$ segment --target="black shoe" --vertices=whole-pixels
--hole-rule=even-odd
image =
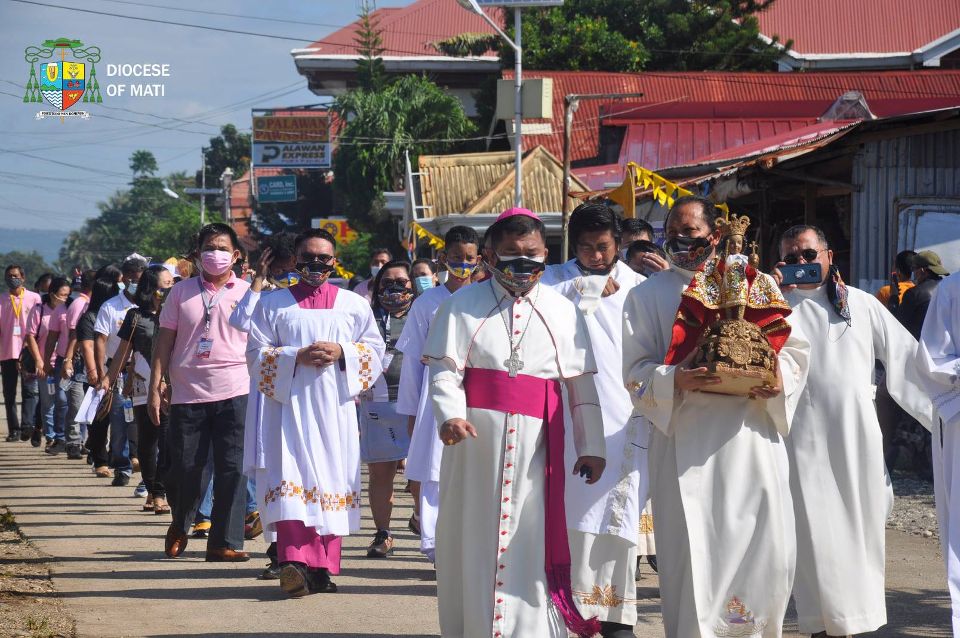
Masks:
[[[601,634],[602,638],[633,638],[634,636],[633,628],[628,625],[618,623],[601,621]]]
[[[42,428],[34,428],[31,434],[30,439],[31,445],[34,447],[39,447],[41,443],[42,437]]]
[[[278,563],[271,561],[257,578],[259,580],[279,580],[281,569]]]
[[[333,593],[337,592],[337,586],[330,578],[329,570],[325,568],[307,568],[307,575],[310,593]]]
[[[8,442],[12,442],[19,441],[19,431],[11,431],[8,435],[5,440]]]
[[[67,448],[67,458],[71,460],[79,460],[84,459],[84,454],[83,454],[79,445],[68,445]]]
[[[117,473],[111,483],[112,486],[116,486],[120,487],[127,486],[130,481],[130,477],[122,473]]]
[[[27,441],[31,439],[31,435],[32,433],[30,429],[24,428],[20,430],[20,441]]]
[[[61,453],[66,452],[67,448],[65,442],[60,440],[55,440],[50,446],[45,449],[45,453],[54,456],[58,455]]]
[[[301,597],[310,593],[310,584],[307,569],[304,564],[292,562],[286,562],[280,568],[280,588],[291,597]]]
[[[654,571],[656,573],[658,573],[657,559],[656,555],[647,555],[647,561],[650,566]]]

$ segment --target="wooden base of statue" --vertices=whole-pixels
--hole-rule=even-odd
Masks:
[[[704,367],[721,379],[721,383],[704,388],[704,392],[741,396],[748,396],[757,387],[776,384],[776,354],[759,327],[752,323],[739,319],[719,320],[702,334],[698,343],[692,366],[694,368]]]

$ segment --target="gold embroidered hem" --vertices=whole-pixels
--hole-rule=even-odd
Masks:
[[[365,344],[357,342],[353,344],[357,350],[358,356],[358,372],[361,384],[362,391],[368,390],[373,384],[373,376],[371,363],[373,355],[373,350]]]
[[[641,513],[639,524],[639,534],[649,534],[654,533],[654,520],[652,515],[648,513]]]
[[[277,373],[279,356],[282,350],[280,347],[273,347],[266,350],[261,356],[259,373],[260,377],[258,388],[261,393],[270,398],[275,398],[275,382]]]
[[[360,499],[357,492],[341,493],[330,493],[322,492],[316,487],[307,489],[302,485],[282,480],[278,486],[267,490],[264,497],[264,505],[286,498],[298,498],[305,504],[320,504],[322,511],[342,511],[360,508]]]
[[[640,599],[628,599],[618,594],[616,585],[594,585],[592,592],[574,591],[575,596],[579,597],[581,604],[601,607],[612,608],[623,606],[625,604],[635,604],[640,602]]]

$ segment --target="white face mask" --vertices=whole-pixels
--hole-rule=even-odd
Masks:
[[[371,278],[372,278],[376,277],[378,273],[379,273],[382,267],[379,265],[374,265],[370,267],[371,274]]]

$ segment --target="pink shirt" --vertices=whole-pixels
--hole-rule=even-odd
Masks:
[[[65,357],[67,350],[69,332],[69,328],[67,324],[67,306],[62,304],[53,311],[50,319],[49,330],[58,332],[58,339],[56,345],[56,356]]]
[[[230,326],[229,319],[233,310],[240,302],[249,287],[248,283],[231,275],[217,304],[211,308],[209,333],[205,334],[205,312],[200,290],[201,281],[209,303],[217,292],[202,276],[184,280],[174,285],[165,302],[159,319],[160,327],[176,331],[176,336],[169,363],[169,372],[172,389],[172,403],[177,404],[212,402],[248,394],[250,382],[245,353],[247,340],[247,334]],[[197,355],[202,337],[211,340],[208,358],[202,358]]]
[[[81,293],[72,303],[67,310],[67,314],[66,314],[68,330],[76,330],[77,324],[89,305],[89,296],[83,293]]]
[[[41,303],[41,296],[35,292],[23,289],[22,296],[14,297],[7,291],[0,292],[0,360],[18,359],[23,346],[23,341],[27,333],[27,321],[30,313],[35,305]]]
[[[35,305],[31,310],[27,323],[25,334],[31,334],[35,336],[42,357],[44,357],[44,351],[51,318],[55,311],[51,309],[46,305],[41,303]],[[55,357],[52,352],[47,359],[51,365],[55,363]]]

